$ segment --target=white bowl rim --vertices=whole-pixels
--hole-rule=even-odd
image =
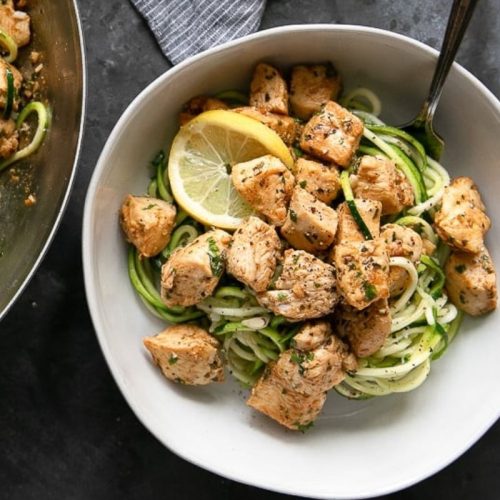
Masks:
[[[454,452],[434,463],[400,480],[377,489],[372,488],[356,495],[316,494],[307,489],[299,491],[287,489],[287,485],[270,481],[260,482],[242,471],[237,474],[201,461],[193,454],[185,453],[182,448],[171,446],[167,439],[150,428],[141,408],[135,404],[133,393],[120,377],[118,366],[106,343],[105,330],[98,313],[99,307],[93,292],[96,287],[92,271],[94,257],[91,246],[92,237],[91,216],[96,192],[103,172],[106,168],[106,160],[121,130],[132,117],[141,103],[152,90],[162,85],[165,79],[211,55],[252,40],[270,38],[277,34],[293,32],[324,31],[340,31],[373,34],[391,38],[418,48],[437,59],[439,51],[419,41],[405,35],[378,28],[358,25],[317,23],[315,24],[295,24],[265,29],[209,49],[189,58],[167,70],[150,83],[135,97],[122,114],[109,136],[96,164],[87,193],[85,202],[82,233],[82,254],[86,297],[93,324],[101,349],[115,381],[128,404],[142,424],[168,449],[187,461],[213,473],[241,483],[285,494],[325,499],[334,497],[338,499],[369,498],[399,491],[415,484],[435,474],[453,462],[477,442],[500,417],[500,411],[492,408],[490,413],[486,414],[484,420],[467,441],[458,443]],[[480,80],[455,61],[452,66],[462,76],[471,82],[495,110],[496,114],[500,117],[500,102],[496,97]]]

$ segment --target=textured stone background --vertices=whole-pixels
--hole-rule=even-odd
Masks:
[[[136,419],[114,384],[99,349],[85,304],[80,253],[81,218],[86,189],[99,153],[113,125],[129,102],[141,89],[169,67],[144,24],[127,0],[79,0],[86,39],[89,74],[87,123],[82,158],[72,199],[58,234],[42,266],[22,297],[0,326],[0,498],[19,500],[39,499],[140,499],[157,498],[188,499],[277,499],[286,497],[245,486],[220,478],[181,460],[160,445]],[[318,22],[362,24],[388,29],[409,35],[438,48],[443,34],[450,1],[440,0],[269,0],[261,28],[294,23]],[[444,471],[408,490],[384,498],[433,499],[496,499],[500,490],[500,426],[498,422],[471,450]],[[459,55],[459,61],[483,81],[496,95],[500,97],[500,0],[481,0]]]

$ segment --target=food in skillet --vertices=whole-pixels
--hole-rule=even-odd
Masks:
[[[456,335],[464,312],[476,316],[495,309],[497,297],[495,268],[483,240],[491,224],[476,186],[468,176],[451,180],[446,170],[426,153],[420,141],[400,130],[384,124],[378,117],[381,102],[369,89],[357,89],[341,97],[341,78],[330,64],[293,66],[288,82],[272,65],[261,63],[254,70],[249,97],[237,91],[225,91],[215,96],[197,96],[185,105],[180,116],[182,127],[173,142],[168,159],[161,152],[153,162],[154,173],[145,196],[127,196],[121,210],[121,225],[129,242],[128,267],[131,282],[150,312],[174,325],[143,342],[167,378],[184,384],[201,385],[224,380],[223,366],[252,391],[247,404],[291,429],[306,430],[317,417],[331,388],[347,398],[359,399],[409,391],[424,383],[432,363],[444,353]]]
[[[0,157],[0,173],[15,162],[27,157],[35,152],[43,142],[49,122],[49,118],[46,106],[40,100],[41,86],[40,82],[43,65],[40,53],[35,51],[30,51],[29,45],[32,37],[29,14],[25,10],[28,4],[27,0],[5,0],[0,3]],[[37,124],[35,130],[31,130],[31,120],[27,119],[34,114],[37,118]],[[19,65],[20,50],[27,52],[24,63]]]

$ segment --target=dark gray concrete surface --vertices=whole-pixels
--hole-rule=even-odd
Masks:
[[[43,264],[19,301],[0,326],[0,498],[19,500],[42,499],[139,499],[160,498],[183,499],[277,499],[286,497],[225,480],[181,460],[160,445],[138,421],[123,399],[112,379],[99,349],[85,302],[81,261],[81,221],[86,189],[99,154],[112,127],[129,102],[141,89],[169,67],[145,25],[127,0],[79,0],[86,41],[89,73],[88,114],[82,157],[72,199],[57,236]],[[319,22],[360,24],[389,29],[412,36],[435,47],[440,44],[451,1],[437,0],[285,0],[269,0],[261,28],[294,23]],[[500,498],[500,426],[498,422],[482,439],[452,465],[419,485],[384,498],[467,500]],[[500,97],[500,0],[481,0],[458,59],[496,94]],[[398,444],[392,443],[384,452],[397,453]]]

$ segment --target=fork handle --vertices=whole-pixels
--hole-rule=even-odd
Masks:
[[[421,111],[417,120],[423,123],[431,123],[447,76],[455,57],[478,0],[454,0],[448,22],[445,35],[431,84],[428,96]]]

